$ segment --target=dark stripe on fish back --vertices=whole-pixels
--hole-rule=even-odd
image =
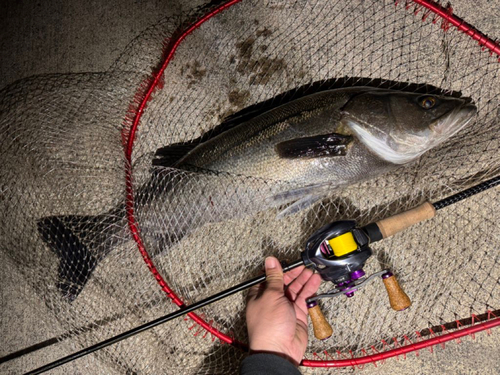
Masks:
[[[319,109],[330,107],[332,111],[336,109],[339,110],[353,96],[367,89],[365,88],[350,88],[342,90],[338,90],[326,91],[310,95],[278,107],[264,113],[224,132],[204,143],[199,145],[195,148],[185,157],[179,160],[174,167],[182,169],[184,165],[190,165],[200,167],[204,167],[214,162],[228,159],[227,153],[237,148],[246,140],[258,137],[258,135],[277,125]]]

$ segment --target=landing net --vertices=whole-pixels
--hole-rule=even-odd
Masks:
[[[19,305],[32,303],[40,309],[40,316],[23,319],[48,327],[54,335],[16,332],[16,322],[2,322],[2,330],[9,339],[3,345],[2,356],[44,341],[46,347],[1,365],[2,371],[26,371],[178,309],[177,304],[190,304],[259,274],[265,256],[296,260],[307,238],[322,225],[335,220],[352,219],[362,225],[415,206],[426,200],[435,201],[494,176],[500,171],[499,99],[500,90],[498,44],[476,32],[461,33],[453,23],[452,9],[425,2],[361,1],[236,1],[198,10],[182,21],[167,19],[143,32],[106,73],[39,76],[16,82],[0,91],[1,174],[0,225],[2,267],[16,270],[19,279],[29,283],[32,292]],[[200,138],[239,110],[271,100],[274,105],[309,90],[354,85],[367,85],[425,92],[461,93],[473,99],[479,111],[475,120],[457,135],[412,164],[375,179],[330,192],[327,197],[297,214],[278,219],[279,208],[256,210],[274,190],[272,182],[214,171],[192,172],[151,165],[158,149]],[[306,355],[306,365],[388,351],[461,326],[494,319],[500,306],[498,239],[499,189],[492,189],[442,210],[437,217],[373,246],[376,255],[365,266],[367,274],[391,267],[414,304],[402,314],[391,310],[381,283],[372,283],[351,299],[325,300],[322,307],[336,334],[324,343],[311,338]],[[229,342],[246,340],[243,293],[201,309],[195,319],[176,320],[67,365],[88,373],[139,373],[234,374],[244,353]],[[66,242],[89,251],[61,259],[56,247]],[[52,223],[51,232],[40,230],[42,223]],[[497,35],[499,30],[481,30],[484,34]]]

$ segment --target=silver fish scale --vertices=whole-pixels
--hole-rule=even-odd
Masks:
[[[275,146],[279,143],[295,138],[307,137],[324,134],[337,133],[350,134],[341,121],[340,109],[353,95],[360,91],[356,89],[330,91],[309,96],[292,102],[271,110],[212,139],[194,150],[186,157],[180,161],[177,167],[194,166],[213,171],[221,171],[233,174],[262,178],[271,181],[286,182],[292,185],[302,186],[312,184],[331,183],[335,186],[351,182],[357,172],[363,172],[351,165],[359,160],[360,154],[351,151],[347,157],[337,157],[317,159],[306,158],[300,159],[283,159],[276,153]],[[349,148],[363,147],[359,142]],[[369,166],[368,172],[374,166]]]

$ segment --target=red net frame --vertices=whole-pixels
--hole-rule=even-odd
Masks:
[[[180,33],[177,37],[170,40],[164,51],[161,66],[142,85],[136,92],[135,99],[125,119],[122,135],[126,162],[125,166],[127,221],[132,236],[148,268],[164,292],[175,304],[181,308],[185,306],[184,302],[170,287],[159,272],[147,251],[139,232],[134,212],[134,196],[132,158],[134,147],[135,136],[143,113],[154,92],[163,88],[164,72],[174,57],[176,50],[186,37],[203,24],[209,20],[242,0],[231,0],[221,5],[203,16]],[[480,319],[473,315],[470,319],[456,320],[453,332],[446,332],[448,324],[443,324],[439,330],[440,334],[436,335],[432,328],[428,328],[431,338],[416,342],[412,342],[408,337],[403,336],[403,345],[399,344],[398,338],[393,338],[393,344],[388,344],[385,340],[381,340],[383,345],[383,352],[379,352],[372,346],[373,354],[369,354],[366,350],[361,351],[366,355],[355,358],[340,359],[343,355],[337,352],[339,359],[333,359],[329,353],[325,352],[323,359],[318,353],[314,353],[315,359],[304,359],[301,364],[310,367],[335,367],[362,366],[368,363],[375,363],[391,357],[399,356],[426,348],[431,348],[439,344],[443,346],[445,342],[458,339],[462,337],[484,331],[500,325],[500,318],[493,312],[489,311]],[[464,33],[478,42],[479,46],[498,56],[500,61],[500,44],[486,36],[471,25],[454,15],[451,7],[444,7],[432,1],[426,0],[406,0],[404,4],[399,1],[395,1],[395,6],[402,5],[424,20],[432,15],[434,24],[441,20],[441,28],[446,32],[453,26],[459,31]],[[202,316],[192,312],[187,315],[198,325],[205,330],[212,335],[225,343],[244,348],[245,344],[237,340],[233,337],[220,331]],[[463,321],[467,321],[468,327],[463,327]],[[421,332],[416,332],[418,337],[422,337]]]

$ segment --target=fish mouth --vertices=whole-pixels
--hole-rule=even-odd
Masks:
[[[477,112],[477,109],[470,98],[464,98],[463,103],[434,121],[429,125],[429,129],[424,131],[425,137],[420,137],[422,142],[416,142],[413,147],[409,147],[407,151],[402,154],[406,156],[401,159],[402,163],[403,164],[419,157],[426,152],[451,138],[469,124],[475,116]]]
[[[464,99],[463,103],[456,108],[440,117],[431,123],[426,130],[418,134],[409,133],[402,137],[399,137],[395,134],[389,134],[375,131],[373,125],[367,124],[361,124],[358,119],[348,116],[345,118],[347,125],[363,144],[373,153],[382,159],[391,163],[400,165],[408,163],[416,159],[429,150],[449,139],[465,127],[475,116],[477,111],[476,107],[469,98]]]
[[[443,140],[443,138],[450,138],[462,129],[473,119],[477,112],[477,107],[472,102],[470,98],[466,98],[463,104],[437,119],[432,123],[430,124],[429,128],[437,142],[436,144]]]

